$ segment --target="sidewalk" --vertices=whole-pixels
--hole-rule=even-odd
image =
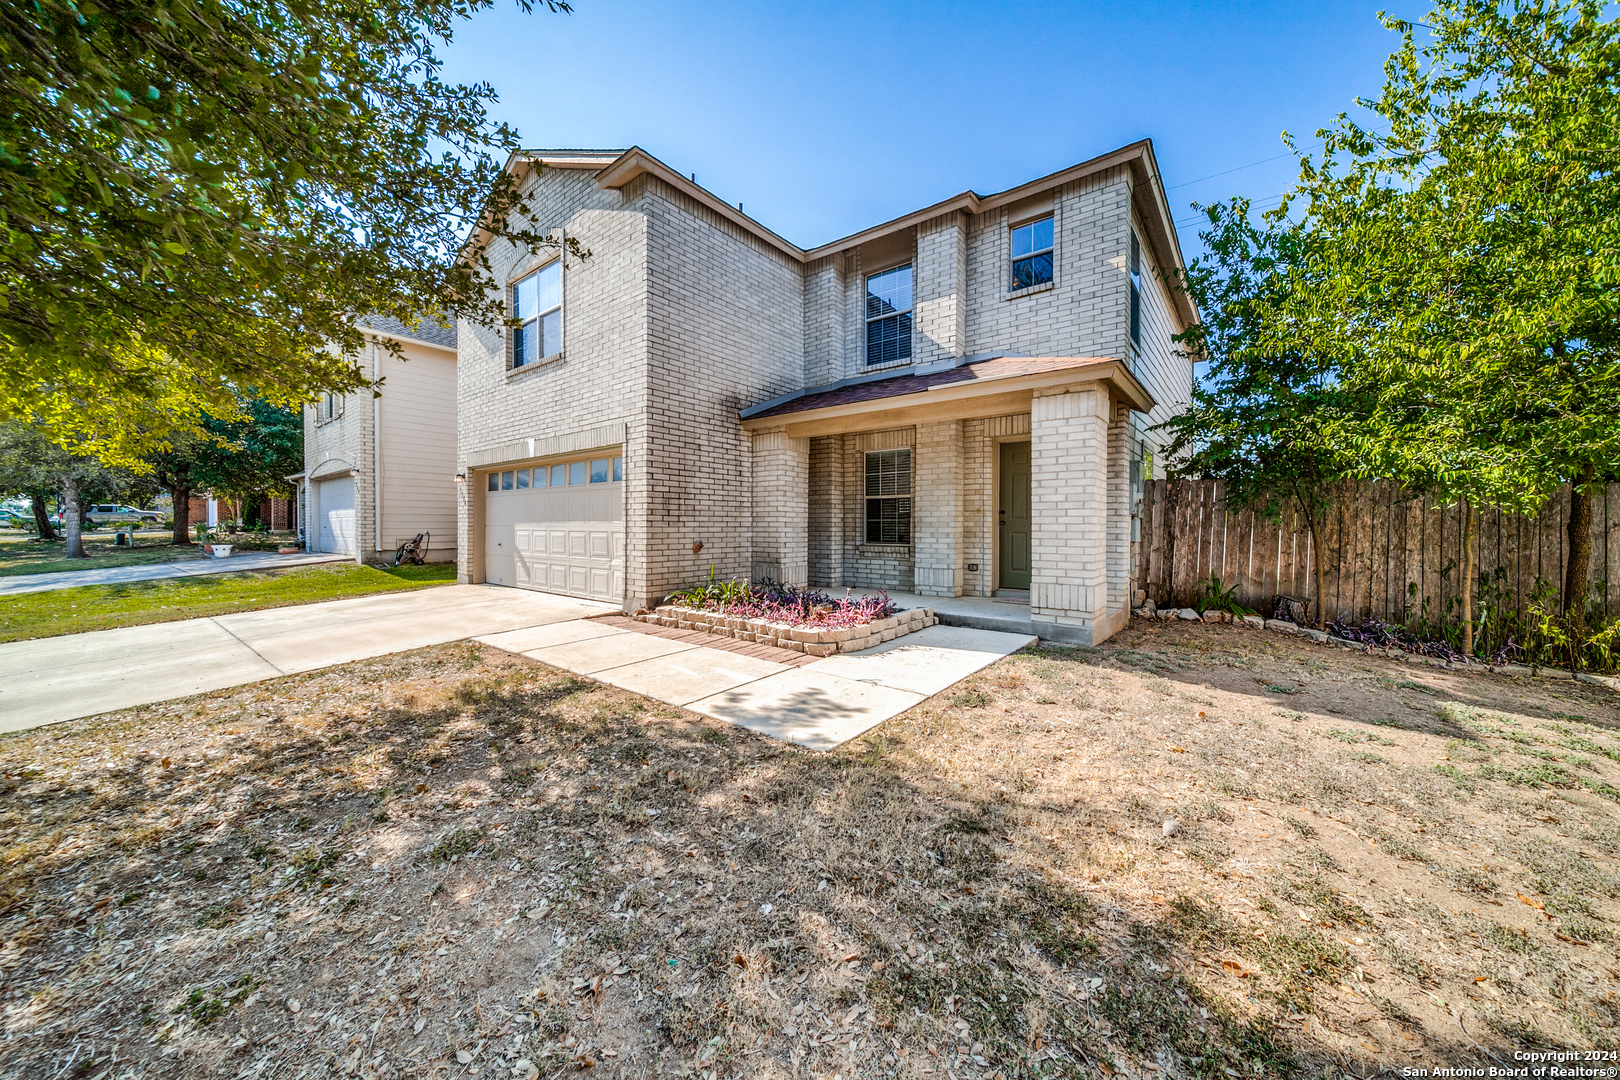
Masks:
[[[112,584],[247,571],[280,569],[321,563],[353,561],[351,556],[322,553],[279,554],[271,552],[250,552],[219,559],[204,558],[178,562],[102,568],[0,577],[0,597],[83,586]]]
[[[831,749],[1036,640],[1031,636],[941,625],[933,626],[860,653],[836,655],[806,663],[800,654],[756,655],[624,626],[625,620],[606,619],[618,606],[499,586],[449,585],[437,588],[0,644],[0,732],[15,731],[467,638],[812,749]]]

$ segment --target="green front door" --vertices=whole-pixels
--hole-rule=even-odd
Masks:
[[[1006,589],[1030,589],[1031,580],[1031,444],[1027,442],[1001,443],[999,450],[1000,483],[999,488],[999,568],[998,587]]]

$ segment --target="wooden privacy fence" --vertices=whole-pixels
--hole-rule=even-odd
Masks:
[[[1387,481],[1349,481],[1337,486],[1321,530],[1321,552],[1313,550],[1308,530],[1290,506],[1278,521],[1226,508],[1218,481],[1148,481],[1144,497],[1136,585],[1159,605],[1189,605],[1203,595],[1203,580],[1214,574],[1228,587],[1236,584],[1238,601],[1270,617],[1276,594],[1315,599],[1314,562],[1321,557],[1325,567],[1325,612],[1330,620],[1344,615],[1402,623],[1421,618],[1433,623],[1458,617],[1462,585],[1462,512],[1456,505],[1442,507]],[[1525,611],[1541,589],[1561,599],[1567,548],[1565,526],[1570,494],[1566,486],[1534,517],[1485,509],[1478,514],[1477,570],[1486,580],[1475,596],[1480,609]],[[1620,615],[1620,484],[1610,484],[1593,506],[1591,581],[1604,619]]]

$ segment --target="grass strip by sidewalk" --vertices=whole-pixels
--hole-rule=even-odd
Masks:
[[[199,577],[100,585],[29,593],[0,599],[0,643],[121,627],[186,619],[419,588],[455,581],[454,564],[382,569],[345,563],[319,565],[279,571],[235,572]]]

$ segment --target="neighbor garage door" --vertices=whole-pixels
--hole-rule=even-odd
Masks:
[[[624,589],[624,542],[622,457],[601,456],[488,473],[485,483],[485,577],[488,582],[609,601],[621,601]]]
[[[321,481],[317,487],[320,551],[353,555],[356,549],[354,481],[351,477]]]

